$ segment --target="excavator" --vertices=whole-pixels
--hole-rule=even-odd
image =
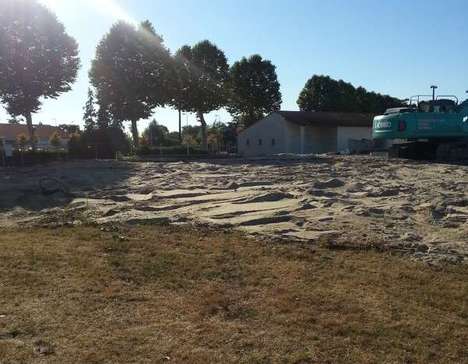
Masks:
[[[373,128],[372,132],[374,141],[389,146],[388,151],[391,157],[445,161],[468,161],[468,99],[461,103],[456,96],[448,95],[435,96],[435,90],[436,86],[432,86],[433,95],[417,95],[408,99],[405,106],[386,110],[384,115],[376,116],[373,121]]]

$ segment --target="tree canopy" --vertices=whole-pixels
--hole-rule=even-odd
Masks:
[[[142,23],[137,27],[124,22],[119,22],[112,26],[109,32],[100,42],[96,50],[96,55],[90,71],[90,79],[97,92],[98,103],[110,114],[115,121],[132,121],[132,133],[134,144],[138,146],[139,135],[136,121],[150,117],[155,107],[162,106],[170,101],[170,84],[171,60],[169,52],[163,45],[163,40],[155,31],[150,22],[146,21]]]
[[[158,123],[154,118],[143,132],[143,137],[147,144],[153,146],[163,146],[169,134],[169,131],[167,127]]]
[[[227,109],[231,114],[236,122],[246,127],[250,126],[254,122],[262,118],[268,113],[279,110],[282,102],[281,98],[280,87],[277,77],[275,66],[269,60],[263,60],[260,55],[254,55],[248,58],[244,58],[233,64],[230,69],[229,86],[229,101]]]
[[[306,83],[298,98],[297,103],[300,109],[304,111],[324,111],[347,112],[356,112],[380,114],[384,112],[388,108],[401,106],[403,104],[402,100],[389,96],[367,91],[364,87],[355,88],[353,85],[342,80],[337,81],[327,76],[313,75]]]
[[[179,79],[180,87],[182,91],[177,103],[181,110],[196,113],[202,129],[202,148],[206,150],[207,144],[206,122],[204,118],[204,114],[218,109],[226,105],[227,101],[226,84],[229,67],[224,52],[207,40],[195,44],[193,47],[186,45],[177,51],[175,58],[183,75]]]
[[[34,140],[34,131],[31,114],[37,112],[41,106],[41,98],[56,98],[61,94],[70,90],[72,85],[76,79],[79,66],[78,47],[76,41],[67,34],[63,25],[49,9],[34,0],[0,0],[0,100],[12,116],[24,116],[28,125],[30,140]]]

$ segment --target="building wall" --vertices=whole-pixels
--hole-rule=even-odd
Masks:
[[[285,124],[286,147],[282,152],[283,153],[301,154],[301,128],[299,125],[295,124],[285,121],[284,126]]]
[[[238,153],[245,156],[262,156],[283,153],[288,148],[287,139],[288,131],[286,123],[288,124],[281,115],[274,113],[259,121],[238,135]]]
[[[317,154],[331,152],[335,152],[337,144],[337,127],[316,127],[308,126],[304,128],[305,137],[304,135],[304,141],[303,154]]]
[[[238,153],[244,156],[265,156],[283,153],[302,154],[316,154],[332,152],[340,152],[348,150],[348,141],[351,139],[361,140],[362,139],[371,139],[371,127],[341,127],[303,126],[293,123],[287,121],[279,114],[274,113],[261,120],[239,134],[238,139]]]
[[[372,140],[372,131],[371,127],[345,127],[339,126],[337,132],[337,152],[341,152],[345,151],[349,149],[348,143],[350,139],[359,140],[363,139]]]

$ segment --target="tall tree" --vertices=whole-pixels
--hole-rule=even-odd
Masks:
[[[230,68],[229,87],[229,97],[228,110],[239,124],[248,127],[254,122],[262,118],[268,113],[279,110],[282,102],[281,98],[280,87],[277,77],[275,66],[269,60],[263,60],[260,55],[254,55],[248,58],[244,57]]]
[[[95,103],[93,91],[89,87],[88,92],[88,96],[84,108],[83,120],[85,125],[85,130],[90,131],[88,130],[92,130],[96,128],[96,118],[97,116],[95,108]]]
[[[41,108],[41,98],[56,98],[61,94],[70,90],[73,83],[76,79],[79,66],[78,47],[76,41],[66,33],[64,26],[60,23],[52,12],[35,0],[0,0],[0,101],[5,104],[8,112],[13,116],[24,116],[28,127],[30,141],[34,149],[34,129],[31,116]]]
[[[379,114],[384,112],[387,108],[402,106],[403,102],[396,98],[387,95],[383,95],[368,91],[362,87],[355,88],[352,84],[345,82],[341,80],[337,81],[327,76],[314,75],[311,79],[308,80],[300,94],[297,102],[301,110],[306,111],[324,111],[347,112],[358,112]]]
[[[301,110],[306,111],[336,111],[338,98],[339,97],[338,86],[336,82],[327,76],[319,76],[315,75],[310,79],[308,80],[300,94],[297,102]]]
[[[124,22],[119,22],[112,26],[109,33],[102,39],[97,48],[90,72],[90,79],[97,92],[97,98],[100,105],[106,105],[105,108],[116,122],[130,121],[134,145],[138,148],[139,138],[137,124],[138,120],[150,117],[155,107],[162,106],[170,101],[170,92],[169,82],[171,62],[169,51],[163,46],[163,40],[155,31],[150,22],[146,21],[136,27]]]
[[[97,128],[100,129],[104,129],[113,126],[121,129],[122,127],[122,123],[120,120],[112,119],[112,117],[109,110],[109,107],[103,103],[104,102],[98,100],[99,110],[98,108],[97,115]]]
[[[189,63],[184,57],[184,53],[183,48],[173,56],[171,69],[172,73],[170,79],[172,80],[171,85],[171,98],[170,105],[178,111],[178,138],[180,143],[182,143],[182,110],[184,106],[188,104],[190,95],[189,93],[190,71]]]
[[[145,130],[144,129],[143,135],[148,144],[154,146],[162,146],[166,140],[169,134],[169,131],[166,126],[159,124],[154,118]]]
[[[185,111],[195,112],[201,125],[202,137],[202,148],[207,151],[207,125],[203,114],[219,109],[227,104],[226,82],[228,78],[228,63],[223,51],[207,40],[195,44],[193,47],[185,45],[176,53],[176,57],[183,62],[183,69],[187,70],[186,76],[181,79],[183,90],[186,97],[182,97],[179,101],[180,108]]]

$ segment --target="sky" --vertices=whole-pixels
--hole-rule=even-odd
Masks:
[[[40,0],[54,11],[67,30],[79,43],[81,66],[78,79],[71,91],[54,100],[45,100],[41,111],[33,116],[33,122],[56,125],[64,123],[82,124],[83,107],[89,86],[88,71],[98,42],[119,19],[135,22],[150,20],[159,34],[163,36],[166,45],[173,53],[184,44],[193,44],[205,39],[212,41],[225,52],[230,64],[246,56],[259,54],[276,65],[283,99],[282,110],[298,110],[296,100],[307,79],[316,74],[328,75],[374,91],[402,98],[431,93],[430,84],[439,85],[439,94],[454,94],[463,100],[468,89],[468,0],[414,0],[410,1],[396,0],[215,0]],[[170,108],[157,108],[153,116],[173,132],[178,129],[178,113]],[[230,120],[229,114],[222,109],[209,114],[206,119],[210,123],[216,120],[226,122]],[[183,114],[183,124],[197,124],[193,114]],[[6,121],[9,117],[0,105],[0,122]],[[148,121],[139,122],[140,131],[147,125]]]

